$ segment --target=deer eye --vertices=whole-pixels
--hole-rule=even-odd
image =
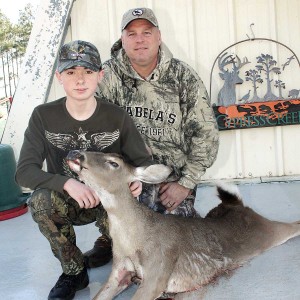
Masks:
[[[119,164],[113,161],[108,161],[106,162],[112,166],[112,167],[117,168],[119,167]]]

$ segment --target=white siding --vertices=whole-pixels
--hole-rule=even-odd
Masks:
[[[78,39],[88,40],[98,46],[103,61],[109,59],[111,46],[120,36],[120,24],[123,13],[128,9],[136,7],[149,7],[153,9],[157,16],[162,34],[162,38],[176,57],[186,62],[196,69],[209,91],[210,87],[210,75],[214,61],[223,50],[230,45],[252,36],[250,24],[255,23],[252,27],[256,38],[266,38],[278,41],[288,46],[299,56],[300,52],[300,0],[294,0],[157,0],[149,1],[127,0],[75,0],[71,15],[71,25],[66,41]],[[224,131],[220,132],[221,142],[218,157],[215,163],[207,172],[203,179],[241,178],[285,176],[296,176],[300,174],[300,160],[295,156],[300,145],[300,124],[290,126]],[[236,51],[240,57],[246,56],[253,61],[258,54],[265,53],[272,54],[277,61],[284,62],[287,57],[292,55],[285,48],[275,43],[268,42],[251,41],[239,45],[229,51]],[[294,88],[300,88],[300,77],[299,68],[295,63],[288,76],[283,79]],[[216,64],[213,71],[212,84],[212,103],[216,103],[218,92],[222,85]],[[54,82],[49,97],[49,102],[63,95],[62,91]],[[246,84],[237,89],[238,97],[242,96],[249,90]]]
[[[19,154],[23,139],[23,135],[33,109],[36,106],[47,101],[49,89],[52,82],[55,69],[55,62],[58,48],[65,35],[72,6],[74,0],[63,0],[54,2],[50,0],[41,0],[39,8],[37,12],[36,20],[32,30],[25,57],[22,62],[20,77],[9,114],[1,143],[11,145],[18,161]]]

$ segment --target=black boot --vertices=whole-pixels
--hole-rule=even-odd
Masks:
[[[111,238],[106,235],[102,235],[95,241],[94,246],[93,248],[85,253],[84,252],[85,265],[89,268],[94,268],[102,266],[108,263],[112,258],[112,243]]]
[[[88,286],[89,282],[89,278],[85,267],[79,274],[75,275],[68,275],[64,273],[61,275],[55,285],[51,290],[48,297],[48,300],[70,300],[74,298],[76,291],[83,289]]]

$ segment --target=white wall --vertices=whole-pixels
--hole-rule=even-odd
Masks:
[[[215,58],[228,46],[252,36],[250,29],[250,24],[255,23],[252,27],[256,38],[266,38],[278,41],[288,46],[299,56],[300,52],[300,0],[294,0],[157,0],[75,0],[71,15],[71,22],[66,41],[78,39],[88,40],[96,45],[100,51],[103,61],[109,58],[111,45],[120,37],[120,24],[123,13],[128,9],[136,7],[149,7],[153,9],[158,19],[163,39],[176,57],[186,62],[196,69],[209,91],[210,87],[210,75]],[[225,131],[220,132],[221,142],[218,157],[215,163],[207,172],[203,179],[222,179],[285,176],[295,176],[300,174],[300,160],[295,156],[300,145],[300,125]],[[273,55],[275,59],[282,63],[292,54],[276,43],[253,41],[241,44],[229,51],[236,51],[241,57],[246,56],[254,60],[256,56],[265,53]],[[284,79],[288,85],[294,88],[300,88],[300,78],[299,67],[295,62],[288,75]],[[217,66],[215,66],[211,83],[212,89],[212,103],[216,103],[217,94],[222,84],[218,74]],[[64,94],[61,87],[53,83],[48,101],[55,99]],[[239,98],[248,91],[248,87],[245,83],[237,90]]]

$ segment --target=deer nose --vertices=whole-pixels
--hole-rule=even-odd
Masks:
[[[79,150],[70,150],[67,156],[68,161],[69,160],[73,160],[82,158],[83,156]]]

